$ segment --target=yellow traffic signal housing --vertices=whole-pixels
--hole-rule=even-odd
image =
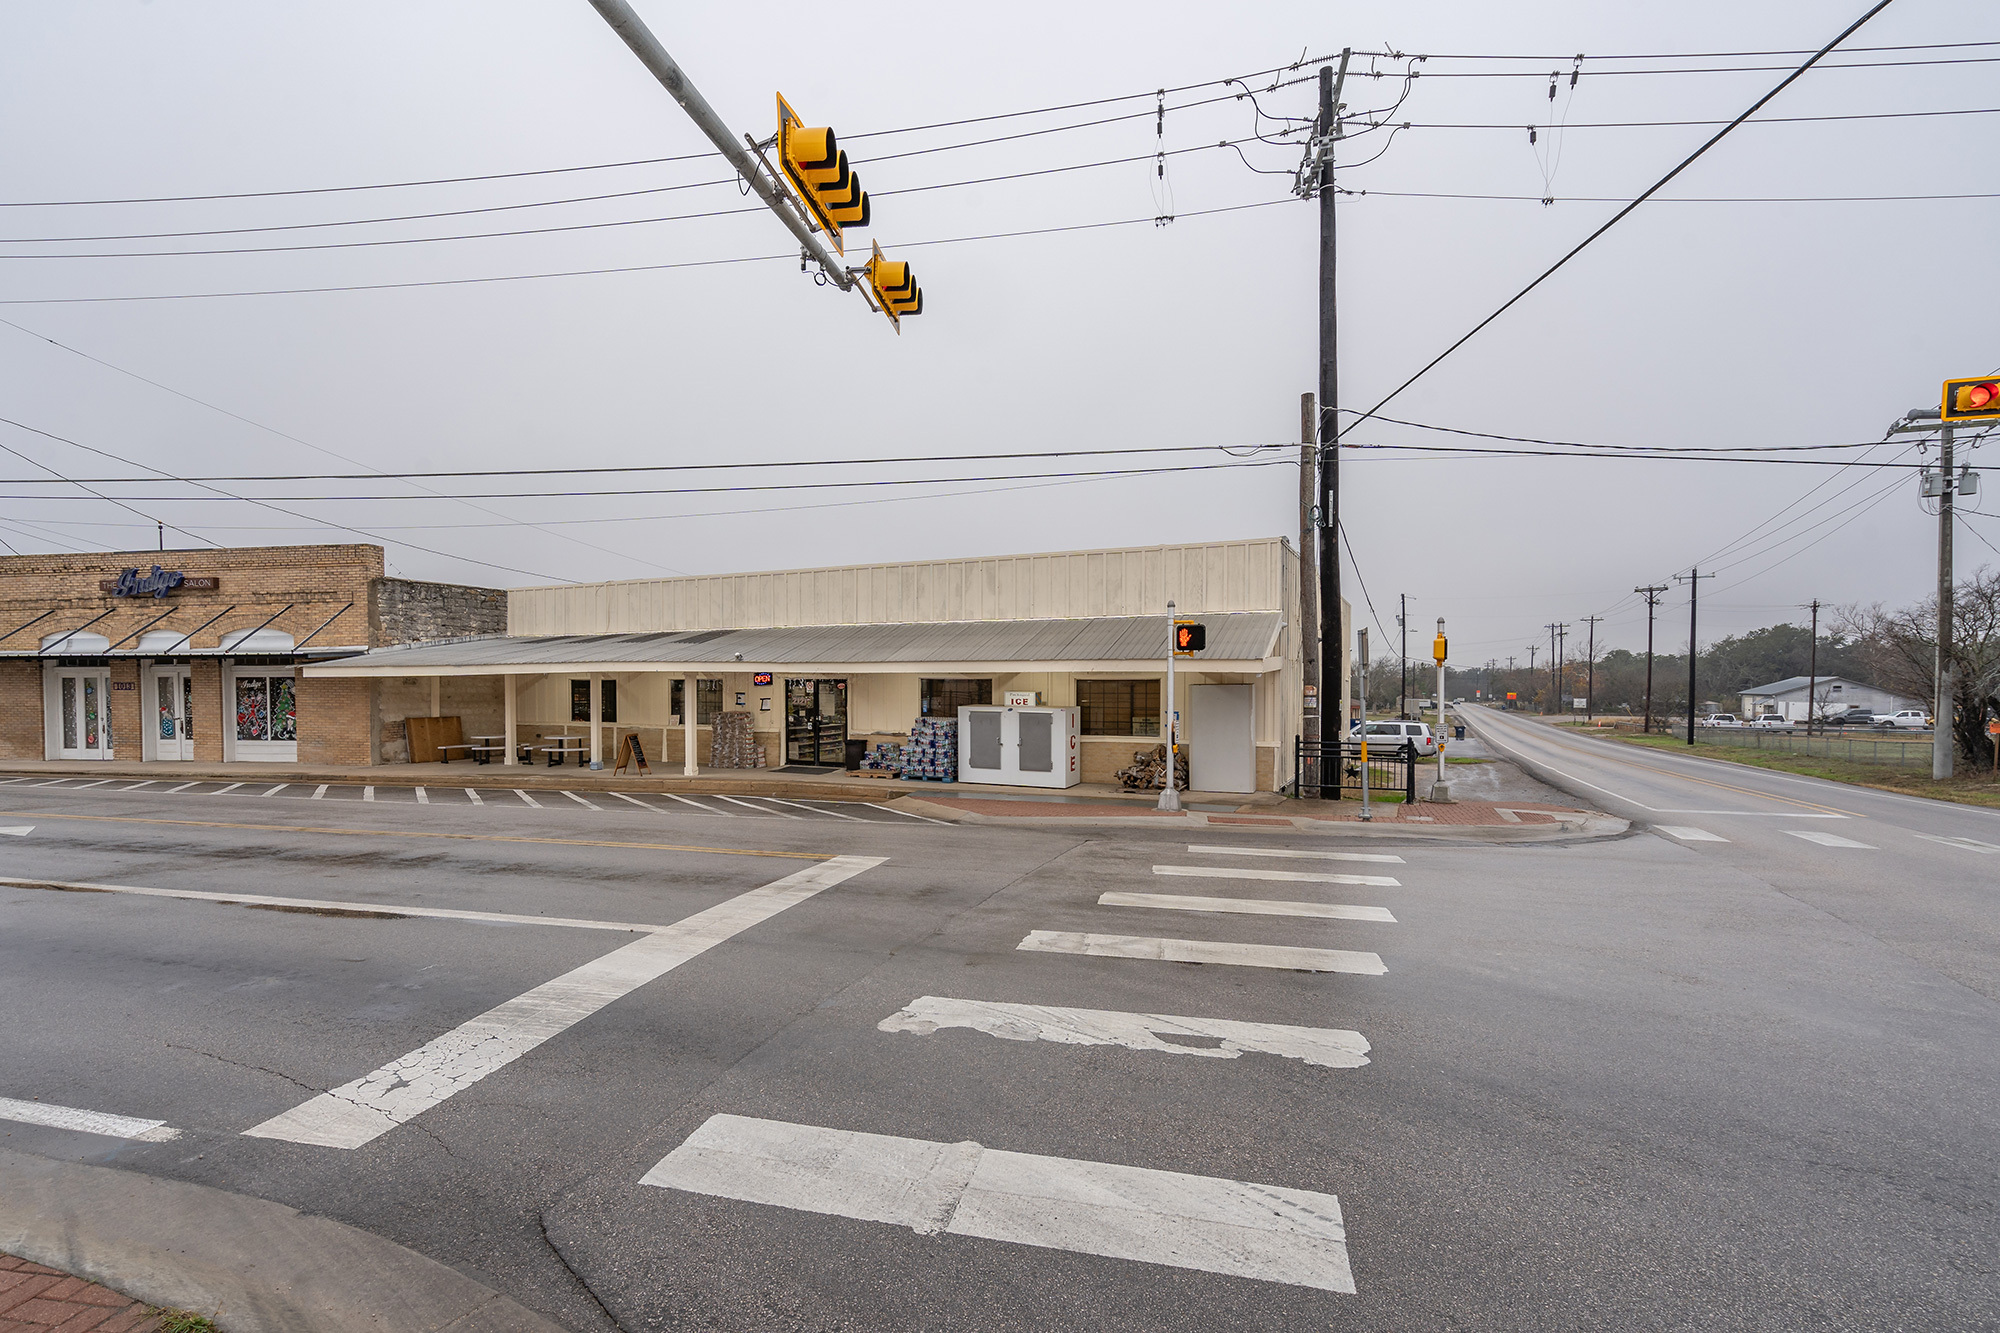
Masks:
[[[2000,377],[1989,376],[1981,378],[1948,381],[1943,384],[1941,411],[1941,418],[1944,422],[2000,418]]]
[[[844,254],[843,227],[866,227],[870,217],[870,203],[830,127],[806,127],[781,94],[777,96],[778,120],[778,151],[780,168],[811,216],[831,237],[836,251]]]
[[[900,317],[922,314],[922,293],[907,262],[885,260],[877,245],[865,269],[866,277],[878,305],[900,332]]]
[[[1442,664],[1447,660],[1448,648],[1447,637],[1441,633],[1435,636],[1433,649],[1435,663]]]

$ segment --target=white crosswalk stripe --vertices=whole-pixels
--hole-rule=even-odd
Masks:
[[[987,1149],[973,1142],[943,1143],[717,1114],[643,1176],[641,1184],[809,1212],[909,1227],[921,1235],[948,1233],[1350,1293],[1354,1290],[1338,1198],[1324,1193],[1136,1167]]]
[[[14,1122],[70,1130],[111,1137],[149,1142],[164,1142],[179,1138],[179,1131],[157,1120],[147,1120],[39,1102],[0,1097],[0,1118]]]
[[[1389,910],[1379,907],[1258,899],[1224,898],[1111,891],[1101,894],[1097,902],[1103,906],[1141,907],[1188,911],[1290,916],[1383,922],[1395,922]]]
[[[1188,853],[1202,855],[1226,855],[1400,864],[1406,863],[1401,856],[1392,854],[1240,847],[1213,845],[1189,845]]]
[[[1915,836],[1924,840],[1981,854],[2000,853],[2000,845],[1984,842],[1967,837],[1933,835],[1916,832]]]
[[[471,804],[477,806],[484,804],[483,799],[477,789],[471,788],[465,788],[463,789]]]
[[[1730,840],[1702,829],[1686,826],[1658,825],[1656,830],[1685,842],[1709,842],[1726,843]]]
[[[1874,846],[1829,833],[1810,830],[1784,830],[1790,835],[1825,847],[1873,850],[1878,850]]]
[[[573,791],[564,790],[561,794],[573,801],[591,810],[601,810],[601,808]]]
[[[1265,967],[1277,969],[1380,975],[1387,971],[1378,954],[1365,952],[1075,932],[1032,931],[1015,947],[1019,950],[1176,962]]]
[[[1232,867],[1201,867],[1154,865],[1154,875],[1214,878],[1300,883],[1323,883],[1353,886],[1400,887],[1400,881],[1390,876],[1252,869]]]
[[[877,1025],[880,1031],[930,1035],[941,1029],[969,1029],[1005,1039],[1081,1045],[1115,1045],[1136,1050],[1231,1059],[1248,1052],[1272,1054],[1322,1067],[1353,1068],[1367,1064],[1368,1043],[1358,1032],[1228,1020],[967,1000],[924,995]]]
[[[715,793],[718,799],[732,803],[766,815],[775,815],[782,818],[800,820],[802,816],[791,814],[782,810],[775,810],[766,806],[762,806],[725,794]]]

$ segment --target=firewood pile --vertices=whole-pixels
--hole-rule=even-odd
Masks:
[[[1168,754],[1166,745],[1157,745],[1150,750],[1135,751],[1133,764],[1117,772],[1115,775],[1125,790],[1157,790],[1162,789]],[[1183,747],[1176,760],[1176,788],[1187,791],[1189,785],[1188,754]]]
[[[711,766],[717,768],[748,769],[767,767],[767,762],[762,744],[755,738],[753,715],[746,712],[722,712],[714,718],[712,733]]]

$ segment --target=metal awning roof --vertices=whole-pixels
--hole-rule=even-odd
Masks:
[[[325,646],[312,645],[282,649],[226,648],[215,647],[201,648],[180,647],[173,650],[114,649],[105,651],[54,651],[34,649],[0,650],[0,660],[101,661],[136,659],[157,659],[163,661],[182,658],[310,658],[355,656],[368,651],[365,645]]]
[[[676,669],[717,672],[788,668],[833,674],[907,672],[922,668],[999,671],[1153,669],[1163,665],[1170,624],[1165,616],[793,627],[569,636],[501,636],[388,647],[310,669],[309,675],[382,676],[441,674],[530,674],[569,670],[595,672]],[[1193,669],[1261,672],[1278,669],[1277,644],[1284,618],[1276,611],[1203,614],[1208,633],[1206,652],[1183,661]]]

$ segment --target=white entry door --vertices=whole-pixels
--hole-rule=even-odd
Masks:
[[[56,737],[56,757],[67,759],[109,759],[113,751],[109,710],[109,672],[100,668],[62,668],[53,673]]]
[[[152,738],[154,751],[153,758],[160,760],[189,761],[193,759],[193,717],[191,672],[188,666],[155,667],[151,673],[152,691],[151,709],[155,720]]]

